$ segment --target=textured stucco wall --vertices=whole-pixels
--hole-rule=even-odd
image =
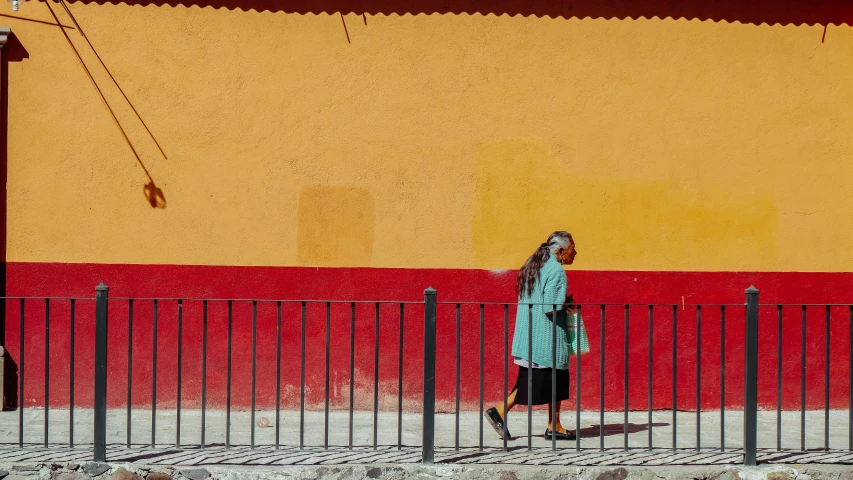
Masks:
[[[294,14],[177,6],[70,4],[92,42],[169,157],[164,160],[76,30],[68,29],[166,199],[166,209],[151,209],[143,194],[146,179],[56,26],[5,17],[30,55],[10,68],[8,261],[59,262],[475,268],[515,268],[555,228],[571,229],[580,244],[579,266],[589,270],[850,271],[853,261],[848,245],[853,232],[851,183],[853,28],[831,25],[822,44],[823,25],[775,25],[678,19],[592,19],[452,14],[345,16],[349,39],[337,14]],[[53,22],[44,2],[27,2],[18,15]],[[73,25],[58,5],[53,5],[63,24]]]

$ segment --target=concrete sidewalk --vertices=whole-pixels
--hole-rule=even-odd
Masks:
[[[719,450],[723,441],[727,450],[741,448],[743,438],[743,412],[727,411],[725,415],[725,436],[721,436],[721,416],[719,411],[703,412],[698,419],[696,412],[677,412],[677,447],[696,450],[698,437],[702,449]],[[606,412],[604,416],[604,449],[623,449],[626,441],[630,448],[649,449],[648,412],[629,412],[626,435],[623,412]],[[375,423],[373,412],[355,411],[353,422],[352,446],[374,447],[374,422],[377,446],[398,446],[398,414],[391,412],[380,412]],[[651,428],[651,447],[670,450],[673,446],[673,415],[671,411],[654,411]],[[458,447],[480,447],[481,418],[478,412],[463,411],[459,416]],[[582,412],[580,420],[581,432],[580,450],[598,450],[601,446],[601,420],[598,412]],[[156,446],[166,448],[176,446],[177,416],[175,410],[158,410],[156,421]],[[323,446],[325,442],[325,417],[322,411],[306,411],[304,415],[303,446]],[[829,448],[835,450],[849,449],[848,411],[830,411]],[[182,410],[180,416],[181,446],[199,446],[201,439],[201,410]],[[339,447],[349,446],[349,411],[330,411],[327,445]],[[150,410],[133,410],[131,414],[131,443],[142,448],[151,444],[152,419]],[[51,445],[67,445],[69,438],[69,411],[65,409],[49,409],[48,437]],[[24,440],[26,444],[40,445],[44,443],[44,409],[31,408],[24,411]],[[807,411],[806,416],[805,449],[822,449],[824,445],[824,411]],[[300,411],[282,411],[279,429],[281,446],[300,446]],[[776,411],[759,411],[758,416],[758,448],[775,449],[777,445]],[[435,435],[437,448],[457,446],[456,415],[452,414],[436,414]],[[205,444],[210,445],[225,445],[226,417],[223,410],[206,411]],[[782,412],[782,449],[799,449],[801,440],[800,412]],[[127,442],[127,410],[108,410],[107,427],[107,443],[120,445]],[[416,447],[422,444],[422,414],[402,414],[401,447]],[[231,445],[250,445],[252,425],[249,411],[231,412]],[[510,412],[508,426],[513,437],[507,447],[528,447],[527,411],[518,409]],[[77,445],[92,444],[93,410],[78,408],[74,410],[74,440]],[[0,444],[17,444],[19,415],[17,411],[0,412]],[[256,421],[264,417],[270,420],[270,427],[255,427],[255,446],[275,446],[275,411],[256,411]],[[551,448],[551,442],[542,438],[548,421],[545,411],[534,411],[530,440],[534,448]],[[503,448],[503,443],[487,422],[483,421],[482,447]],[[576,425],[574,411],[562,413],[562,424],[573,431]],[[576,441],[558,442],[559,450],[577,449]]]

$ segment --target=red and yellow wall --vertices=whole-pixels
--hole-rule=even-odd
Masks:
[[[374,11],[367,14],[184,5],[69,3],[72,13],[166,155],[160,151],[62,8],[51,4],[128,135],[150,179],[128,147],[45,4],[34,0],[0,22],[10,25],[28,56],[8,65],[7,212],[6,256],[8,296],[91,296],[101,280],[115,297],[163,297],[369,300],[420,300],[425,286],[436,287],[441,301],[513,301],[514,270],[556,228],[572,232],[580,252],[569,274],[570,289],[582,303],[743,303],[743,289],[755,283],[765,303],[852,303],[853,171],[853,30],[845,23],[819,24],[800,6],[765,6],[775,15],[727,16],[704,18],[658,15],[511,15],[505,12]],[[615,409],[622,395],[622,313],[613,309],[606,333],[606,388]],[[718,309],[703,316],[707,404],[719,403]],[[671,311],[660,309],[655,334],[661,349],[658,407],[671,400]],[[695,379],[695,309],[683,307],[682,314],[684,405],[693,402]],[[382,342],[382,388],[395,393],[398,312],[389,312]],[[647,314],[641,307],[631,325],[631,369],[645,379]],[[742,380],[742,312],[731,312],[729,367],[733,392]],[[417,397],[421,323],[412,312],[406,391]],[[810,341],[809,368],[822,373],[822,313],[817,311]],[[768,345],[762,366],[775,379],[775,312],[761,323]],[[842,349],[849,336],[849,311],[833,309],[832,343]],[[163,305],[162,349],[175,349],[174,305]],[[43,337],[32,336],[27,370],[40,372]],[[119,324],[111,333],[117,370],[127,349]],[[489,341],[489,369],[502,368],[500,336]],[[464,371],[466,402],[477,399],[477,371]],[[9,321],[5,339],[13,359],[18,353],[18,326]],[[51,323],[51,341],[64,345],[68,323]],[[152,208],[144,188],[151,181],[162,191],[163,200]],[[371,322],[356,337],[369,352],[375,339]],[[475,307],[463,329],[475,342],[479,325]],[[452,378],[439,381],[440,401],[453,398]],[[846,406],[846,386],[832,385],[833,401]],[[52,402],[62,402],[64,379],[59,368]],[[149,306],[140,306],[139,329],[150,329]],[[369,353],[361,366],[369,389],[373,361]],[[598,319],[587,320],[592,342],[599,344]],[[799,351],[796,322],[784,346]],[[43,330],[43,314],[34,307],[32,332]],[[645,384],[639,380],[634,402],[645,407]],[[502,312],[490,312],[490,329],[502,327]],[[200,321],[197,307],[187,306],[188,325]],[[581,368],[599,372],[595,351]],[[590,406],[597,406],[598,377],[591,383]],[[773,382],[761,391],[767,403],[776,397]],[[34,387],[25,400],[35,405],[44,399]],[[832,376],[846,376],[846,362],[837,362]],[[242,316],[239,342],[251,341]],[[63,346],[55,347],[52,361],[63,362]],[[269,310],[260,327],[276,327]],[[140,350],[150,349],[150,337],[140,337]],[[109,388],[124,389],[118,372]],[[785,369],[795,382],[799,363]],[[17,305],[9,305],[6,316],[16,319]],[[819,374],[809,388],[823,391]],[[169,372],[173,355],[160,354]],[[147,373],[140,353],[140,383]],[[58,319],[67,306],[51,306]],[[215,363],[223,359],[219,335]],[[452,372],[453,357],[439,364]],[[323,319],[313,334],[323,339]],[[197,349],[186,360],[197,367]],[[198,335],[183,335],[196,348]],[[347,328],[340,344],[348,350]]]

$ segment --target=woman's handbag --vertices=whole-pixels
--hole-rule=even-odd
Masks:
[[[571,315],[569,317],[570,322],[567,322],[567,338],[569,346],[569,355],[577,355],[587,353],[590,351],[589,342],[583,321],[580,312],[576,311]]]

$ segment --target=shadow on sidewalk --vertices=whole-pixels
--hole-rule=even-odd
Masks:
[[[632,423],[624,424],[614,424],[596,425],[580,429],[580,438],[591,438],[601,436],[603,431],[603,436],[623,435],[625,432],[625,428],[627,425],[627,434],[636,433],[649,430],[649,424],[645,423],[639,424]],[[661,422],[663,423],[651,423],[652,428],[669,426],[671,424]]]
[[[580,429],[580,438],[593,438],[600,437],[603,429],[603,436],[623,435],[626,431],[625,427],[627,426],[627,433],[637,433],[649,430],[649,424],[645,423],[640,424],[632,423],[625,424],[619,423],[617,424],[604,424],[602,430],[602,425],[595,425]],[[671,425],[668,423],[652,423],[651,427],[665,427]],[[518,435],[510,438],[510,440],[516,440],[528,437],[526,435]],[[544,432],[541,434],[533,434],[533,437],[544,437]],[[574,431],[570,429],[568,431]]]

